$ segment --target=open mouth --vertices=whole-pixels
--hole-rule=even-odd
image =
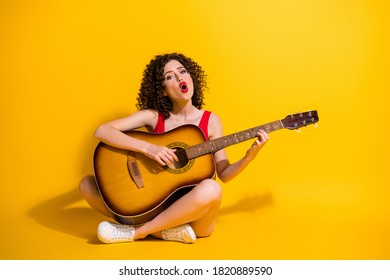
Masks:
[[[180,82],[179,86],[181,90],[182,93],[184,93],[188,92],[188,87],[186,83],[184,82]]]

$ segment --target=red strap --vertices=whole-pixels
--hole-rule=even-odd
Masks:
[[[164,115],[160,114],[158,116],[158,120],[154,130],[154,133],[161,133],[165,132],[164,117]]]
[[[208,126],[209,120],[211,113],[210,111],[204,111],[204,112],[200,121],[199,125],[198,125],[199,127],[202,131],[207,141],[208,139]]]

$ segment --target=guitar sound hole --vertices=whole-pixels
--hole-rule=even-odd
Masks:
[[[188,164],[189,160],[186,154],[185,149],[184,149],[180,147],[175,147],[172,149],[176,149],[176,151],[175,153],[178,158],[178,161],[174,163],[175,170],[176,169],[180,169],[184,167]]]

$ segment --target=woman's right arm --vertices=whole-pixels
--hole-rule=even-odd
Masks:
[[[163,165],[168,165],[173,163],[177,158],[173,150],[166,147],[153,144],[129,136],[122,132],[144,127],[153,128],[157,120],[158,116],[157,112],[150,110],[141,110],[127,117],[115,120],[104,124],[98,127],[94,135],[97,138],[101,141],[111,146],[122,149],[135,151],[144,154],[150,158],[151,158]]]

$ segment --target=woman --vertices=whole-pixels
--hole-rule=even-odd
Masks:
[[[221,121],[217,115],[202,109],[203,101],[203,92],[206,87],[206,75],[200,66],[194,61],[181,54],[173,53],[157,56],[151,60],[144,71],[137,104],[138,111],[127,117],[109,122],[100,126],[95,133],[95,137],[106,144],[122,149],[135,151],[141,153],[163,165],[171,165],[178,159],[173,150],[167,147],[145,142],[127,135],[122,132],[144,127],[151,132],[159,133],[170,130],[185,124],[191,124],[198,125],[202,130],[206,138],[210,140],[223,136]],[[103,221],[98,228],[98,238],[105,243],[127,242],[142,239],[149,235],[166,240],[178,241],[186,243],[194,243],[197,237],[206,237],[211,235],[215,226],[215,220],[220,206],[222,193],[220,184],[216,180],[210,179],[205,179],[195,186],[152,220],[140,226],[136,227]],[[222,182],[228,182],[241,172],[256,156],[260,150],[268,140],[268,134],[264,131],[258,131],[258,137],[242,159],[232,164],[228,160],[225,150],[220,150],[214,153],[217,175]],[[87,176],[80,182],[80,190],[87,202],[95,209],[107,216],[113,218],[112,214],[105,205],[100,196],[93,176]]]

